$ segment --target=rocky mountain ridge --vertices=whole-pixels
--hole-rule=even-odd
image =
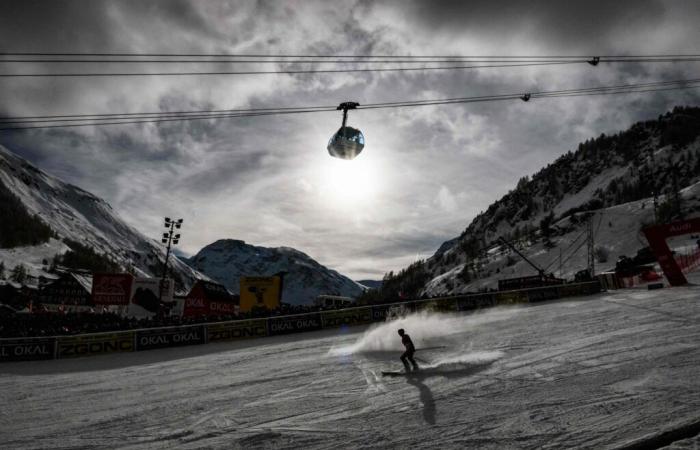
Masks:
[[[241,240],[221,239],[205,247],[187,261],[190,266],[225,285],[231,292],[238,293],[240,276],[269,276],[284,272],[282,301],[294,305],[309,304],[320,294],[355,297],[363,292],[364,286],[320,264],[301,251],[288,247],[270,248],[250,245]]]

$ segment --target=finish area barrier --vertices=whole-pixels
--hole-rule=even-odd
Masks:
[[[567,297],[596,294],[602,290],[599,281],[590,282],[517,290],[455,296],[325,311],[306,314],[210,323],[185,326],[155,328],[66,336],[0,339],[0,362],[58,359],[123,352],[128,352],[247,339],[382,322],[392,316],[424,311],[445,312],[471,311],[495,306],[537,302]]]

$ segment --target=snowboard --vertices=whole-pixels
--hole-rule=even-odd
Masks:
[[[419,371],[404,372],[406,371],[382,371],[382,376],[396,377],[399,376],[409,376],[414,374]]]

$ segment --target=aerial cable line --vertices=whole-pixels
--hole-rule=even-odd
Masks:
[[[0,118],[0,123],[9,123],[59,121],[79,119],[84,120],[102,120],[122,118],[147,118],[171,116],[181,116],[211,114],[226,114],[267,113],[283,114],[287,111],[297,111],[301,110],[305,112],[326,111],[336,110],[336,106],[328,105],[318,106],[234,109],[199,110],[191,111],[170,111],[127,113],[103,113],[60,115],[28,116],[20,116]],[[530,98],[564,97],[569,96],[643,92],[655,90],[695,88],[695,84],[700,83],[699,79],[688,79],[593,87],[548,91],[537,91],[529,93]],[[521,93],[506,94],[438,99],[375,103],[362,105],[357,109],[375,109],[391,107],[435,105],[458,103],[467,103],[485,101],[510,100],[523,97]]]
[[[401,63],[412,64],[439,63],[456,63],[460,62],[469,63],[514,63],[518,62],[527,63],[562,62],[561,60],[548,58],[542,59],[527,59],[519,58],[517,59],[431,59],[427,60],[413,59],[388,59],[372,60],[353,59],[337,60],[300,60],[296,59],[284,60],[275,59],[271,60],[255,59],[216,59],[212,60],[196,59],[156,59],[83,59],[0,59],[0,63],[149,63],[174,63],[223,64],[234,63],[257,64],[373,64]],[[588,59],[572,58],[567,62],[586,62]],[[700,60],[699,57],[692,60]]]
[[[492,68],[525,67],[557,65],[586,64],[586,61],[549,61],[551,62],[532,63],[496,64],[456,66],[403,67],[375,68],[317,69],[276,70],[264,71],[255,70],[245,71],[191,72],[146,72],[136,73],[132,72],[62,73],[34,73],[0,74],[0,78],[31,77],[121,77],[146,76],[200,76],[223,75],[259,75],[284,74],[341,73],[380,72],[397,72],[443,70],[474,69]]]
[[[31,78],[48,77],[127,77],[150,76],[202,76],[233,75],[316,74],[378,72],[396,72],[475,69],[561,65],[588,64],[596,66],[600,63],[661,63],[700,62],[700,58],[672,59],[601,59],[596,57],[591,60],[523,60],[468,60],[384,61],[252,61],[230,61],[164,60],[160,61],[150,60],[135,60],[131,61],[119,60],[0,60],[0,63],[99,63],[103,64],[116,63],[150,63],[154,64],[167,63],[230,64],[234,63],[257,64],[262,63],[295,64],[313,63],[318,64],[352,64],[389,63],[422,64],[439,63],[469,63],[469,65],[448,65],[413,67],[379,67],[369,68],[365,67],[298,69],[260,70],[180,72],[89,72],[85,73],[75,72],[43,73],[6,73],[0,74],[0,78],[10,78],[27,77]]]
[[[579,234],[574,240],[570,242],[568,246],[564,249],[562,253],[564,253],[568,252],[579,239],[586,234],[587,230],[585,230]],[[543,269],[545,272],[549,270],[553,265],[559,261],[559,259],[555,258]]]
[[[0,57],[14,56],[43,57],[140,57],[178,57],[243,58],[353,58],[372,59],[376,58],[393,59],[475,59],[492,59],[496,58],[509,59],[575,59],[590,58],[597,56],[603,59],[610,58],[685,58],[700,57],[700,54],[655,54],[633,55],[595,55],[591,54],[565,55],[329,55],[307,54],[279,54],[229,53],[146,53],[130,52],[117,53],[103,52],[99,53],[55,52],[0,52]]]
[[[341,59],[108,59],[9,59],[0,59],[0,63],[50,63],[91,64],[89,63],[112,64],[116,63],[123,64],[214,64],[353,64],[416,64],[437,63],[448,64],[461,63],[482,64],[505,63],[526,63],[530,64],[555,62],[564,63],[578,63],[587,62],[591,64],[606,63],[638,63],[661,62],[673,63],[682,62],[700,62],[700,55],[691,57],[659,57],[637,58],[618,57],[610,58],[603,57],[585,58],[525,58],[521,57],[513,58],[455,58],[447,59],[443,58],[429,59]]]
[[[265,108],[247,109],[225,109],[209,110],[187,111],[168,111],[152,112],[130,113],[106,113],[63,115],[27,116],[0,118],[0,122],[11,120],[40,119],[80,118],[98,118],[102,117],[113,118],[116,116],[128,116],[126,117],[138,116],[180,115],[195,114],[222,113],[236,113],[280,111],[306,109],[304,110],[317,109],[324,111],[336,110],[336,106],[327,106],[293,107]]]
[[[304,107],[266,108],[253,109],[196,111],[182,112],[101,114],[11,117],[0,119],[0,125],[17,125],[28,124],[33,126],[14,126],[0,128],[0,130],[32,129],[39,128],[57,128],[81,126],[143,123],[247,117],[334,111],[338,108],[323,106]],[[532,98],[549,98],[590,95],[608,95],[624,93],[647,92],[655,90],[700,88],[700,79],[653,82],[612,86],[605,86],[564,90],[535,92],[530,94]],[[377,103],[361,105],[358,109],[380,109],[404,107],[483,102],[522,99],[522,93],[443,99]]]

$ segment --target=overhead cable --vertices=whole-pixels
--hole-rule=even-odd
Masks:
[[[80,126],[167,122],[174,121],[250,117],[336,111],[336,106],[308,106],[302,107],[259,108],[243,109],[133,113],[55,115],[8,117],[0,118],[1,130],[44,128],[56,128]],[[663,90],[700,88],[700,79],[691,79],[581,88],[574,89],[530,92],[528,98],[550,98],[591,95],[609,95],[629,93],[640,93]],[[356,109],[378,109],[487,102],[522,99],[523,93],[506,94],[424,100],[419,100],[363,104]]]
[[[62,77],[129,77],[152,76],[205,76],[228,75],[261,75],[284,74],[293,75],[297,74],[332,73],[390,72],[426,71],[443,70],[472,69],[519,67],[525,67],[580,64],[585,64],[587,61],[554,61],[535,63],[489,64],[475,65],[445,66],[410,67],[366,68],[320,69],[260,70],[228,71],[171,72],[92,72],[88,73],[74,72],[52,73],[6,73],[0,74],[0,78],[19,78]]]
[[[625,55],[582,54],[572,55],[329,55],[307,54],[265,54],[243,53],[157,53],[121,52],[84,53],[72,52],[0,52],[0,57],[14,56],[41,57],[129,57],[137,58],[148,57],[190,57],[213,58],[343,58],[374,59],[372,58],[389,59],[474,59],[479,58],[483,59],[506,58],[516,59],[521,58],[533,59],[537,58],[544,59],[588,59],[594,57],[605,58],[624,58],[628,59],[643,58],[685,58],[700,57],[700,54],[659,54]]]

